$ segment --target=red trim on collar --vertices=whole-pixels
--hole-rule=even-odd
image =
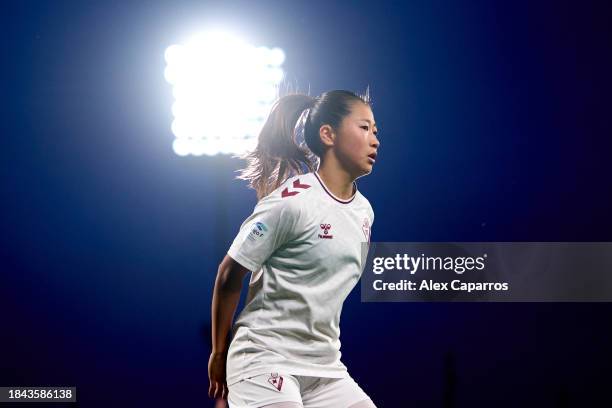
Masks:
[[[342,200],[336,197],[329,191],[316,172],[313,172],[313,173],[327,194],[333,199],[338,202],[342,204],[348,204],[352,202],[356,196],[357,192],[357,187],[355,182],[353,182],[353,184],[355,192],[353,196],[348,200]]]

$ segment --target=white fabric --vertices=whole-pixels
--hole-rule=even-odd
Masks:
[[[374,215],[368,200],[355,188],[353,199],[342,201],[333,196],[314,172],[291,178],[257,204],[252,215],[244,221],[228,252],[229,256],[252,272],[246,304],[235,323],[227,361],[227,381],[228,385],[250,376],[273,371],[305,376],[342,378],[348,376],[346,366],[341,362],[339,321],[343,302],[359,280],[362,270],[362,242],[368,242]]]
[[[360,407],[375,408],[373,402],[358,384],[349,376],[342,378],[322,378],[303,376],[295,376],[284,373],[269,373],[269,372],[244,379],[229,386],[228,404],[230,408],[274,408],[278,407],[331,408],[355,408]]]

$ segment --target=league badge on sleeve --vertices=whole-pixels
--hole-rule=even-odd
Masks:
[[[267,235],[268,229],[266,225],[262,222],[255,222],[252,226],[251,230],[248,236],[248,237],[251,241],[255,241],[262,238],[266,235]]]

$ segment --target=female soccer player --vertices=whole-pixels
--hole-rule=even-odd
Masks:
[[[209,362],[210,396],[228,398],[230,408],[372,408],[375,404],[351,377],[340,359],[339,320],[343,302],[360,278],[362,267],[361,242],[369,242],[374,213],[368,201],[357,189],[355,179],[371,173],[380,143],[369,99],[347,91],[333,90],[316,97],[298,94],[287,95],[277,100],[259,136],[257,148],[247,156],[247,165],[240,177],[249,181],[259,200],[251,216],[246,219],[218,269],[212,300],[212,351]],[[227,340],[241,291],[243,278],[248,271],[252,271],[246,303],[233,327],[231,345]]]

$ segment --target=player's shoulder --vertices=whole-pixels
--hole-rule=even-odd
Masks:
[[[314,189],[313,181],[316,181],[312,173],[308,173],[293,176],[284,181],[280,186],[265,197],[261,199],[258,205],[267,206],[271,206],[281,208],[285,211],[291,213],[300,211],[308,201],[308,198]]]
[[[314,190],[314,182],[316,182],[313,173],[306,173],[304,174],[294,175],[286,180],[275,190],[270,194],[271,198],[288,203],[288,205],[296,205],[296,204],[304,201]]]
[[[372,219],[373,219],[374,215],[374,211],[372,206],[369,200],[358,190],[356,194],[357,194],[356,201],[363,207],[368,211]]]

